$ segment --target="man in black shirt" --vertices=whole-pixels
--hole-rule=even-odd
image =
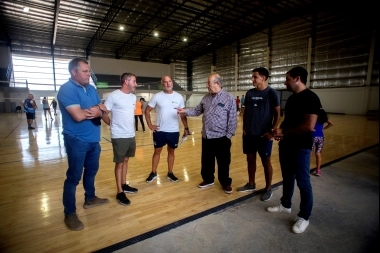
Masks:
[[[306,87],[306,82],[308,73],[307,70],[301,67],[296,67],[287,72],[285,84],[288,90],[294,92],[288,99],[285,108],[285,118],[279,128],[274,133],[275,139],[279,141],[279,155],[283,181],[283,194],[280,204],[276,206],[267,208],[267,211],[273,213],[278,212],[291,213],[291,201],[294,190],[294,185],[295,179],[300,190],[301,199],[300,208],[296,221],[292,228],[293,233],[303,233],[309,224],[309,217],[311,214],[313,203],[313,198],[312,189],[310,181],[310,157],[312,146],[312,134],[317,118],[317,114],[321,107],[320,101],[317,95]]]

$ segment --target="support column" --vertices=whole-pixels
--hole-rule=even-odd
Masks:
[[[308,88],[310,87],[310,83],[311,67],[312,51],[312,38],[309,38],[308,43],[308,47],[307,64],[307,72],[309,73],[307,77],[306,87]]]
[[[366,81],[365,86],[365,90],[363,99],[362,112],[363,115],[366,115],[369,109],[370,105],[370,88],[372,75],[374,56],[375,52],[376,34],[376,30],[373,30],[372,34],[371,45],[370,49],[369,56],[368,64]]]

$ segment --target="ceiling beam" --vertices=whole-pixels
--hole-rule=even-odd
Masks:
[[[233,9],[238,5],[252,1],[240,1],[238,0],[230,2],[219,0],[208,6],[204,11],[200,12],[192,19],[172,33],[169,37],[164,39],[159,43],[142,54],[141,57],[146,61],[163,52],[182,40],[181,36],[190,35],[198,30],[203,27],[207,26],[215,20],[224,15],[229,11]],[[218,30],[213,30],[213,34],[218,34]]]
[[[52,37],[52,41],[51,46],[53,52],[56,41],[57,31],[58,19],[60,7],[60,0],[55,0],[55,10],[54,14],[53,29],[52,33],[53,33]]]
[[[188,1],[186,0],[182,2],[179,6],[178,2],[181,0],[169,0],[158,8],[157,8],[154,14],[149,18],[144,23],[141,27],[138,27],[133,33],[136,35],[131,36],[130,39],[125,42],[116,52],[116,59],[120,59],[142,40],[151,33],[152,29],[153,30],[161,24],[166,20],[182,6]],[[173,5],[176,7],[173,8],[169,8]]]
[[[98,42],[99,42],[104,34],[107,30],[110,25],[121,10],[124,5],[127,1],[128,0],[113,0],[112,3],[105,16],[91,40],[86,48],[86,58],[88,58]]]

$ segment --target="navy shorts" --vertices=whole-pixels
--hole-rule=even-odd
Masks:
[[[173,148],[177,148],[178,146],[179,136],[179,132],[153,132],[153,136],[154,146],[156,148],[160,148],[166,145],[166,143],[169,147]]]
[[[35,119],[35,113],[28,113],[27,111],[26,116],[26,118],[29,119]]]
[[[273,144],[273,140],[269,140],[265,137],[249,135],[243,135],[243,153],[246,154],[254,154],[258,152],[261,158],[269,158],[271,155],[272,148]]]

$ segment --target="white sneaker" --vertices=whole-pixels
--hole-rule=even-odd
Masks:
[[[279,204],[279,205],[271,207],[268,207],[267,210],[268,212],[273,213],[283,212],[284,213],[291,213],[291,208],[286,208],[281,205],[283,204]]]
[[[309,221],[304,219],[300,217],[297,217],[295,221],[296,221],[292,228],[292,231],[297,234],[299,233],[303,233],[305,231],[309,224]]]

